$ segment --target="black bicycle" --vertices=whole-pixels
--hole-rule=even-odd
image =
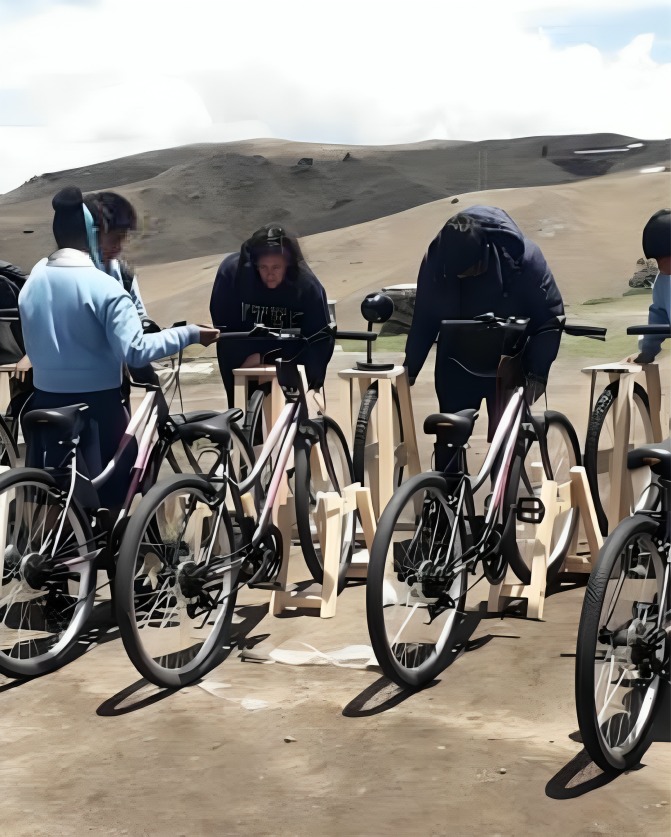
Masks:
[[[655,506],[641,509],[618,524],[604,543],[588,582],[581,615],[576,648],[575,696],[578,721],[583,743],[592,760],[604,771],[625,770],[637,764],[650,744],[652,726],[659,708],[663,684],[670,682],[671,570],[671,444],[668,438],[664,443],[646,445],[628,453],[627,465],[633,471],[643,468],[651,469],[658,482]]]
[[[542,477],[558,481],[571,465],[580,461],[577,441],[566,417],[547,412],[541,421],[532,414],[523,386],[515,386],[499,419],[493,439],[478,475],[469,475],[465,453],[478,413],[472,408],[453,414],[433,414],[424,421],[424,432],[436,435],[436,470],[413,477],[398,489],[381,515],[371,552],[366,593],[367,621],[373,649],[384,674],[404,688],[421,688],[438,675],[456,656],[468,589],[484,577],[493,585],[503,579],[509,563],[520,577],[530,573],[519,546],[542,521],[545,510],[539,494]],[[500,374],[502,359],[518,358],[525,345],[528,320],[511,318],[504,320],[487,315],[472,321],[445,321],[440,329],[444,350],[474,373],[489,376]],[[557,572],[562,563],[578,518],[570,511],[554,528],[551,572]],[[603,338],[605,329],[565,325],[562,317],[548,325],[548,330]],[[476,513],[475,493],[484,485],[492,485],[482,514]],[[551,460],[547,440],[556,428],[558,458]],[[530,468],[535,448],[541,468]],[[516,528],[526,526],[521,538]]]

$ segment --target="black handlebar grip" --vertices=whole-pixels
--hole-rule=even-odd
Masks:
[[[603,327],[565,324],[564,327],[564,332],[569,335],[574,336],[583,336],[601,340],[605,340],[607,329]]]
[[[627,335],[645,335],[665,337],[671,337],[671,325],[660,324],[656,325],[647,325],[631,326],[627,328]]]

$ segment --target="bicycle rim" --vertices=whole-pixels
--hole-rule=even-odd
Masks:
[[[373,544],[368,575],[366,602],[368,626],[374,652],[385,675],[403,687],[418,688],[428,683],[455,658],[459,649],[458,637],[465,604],[467,569],[461,566],[463,543],[462,526],[447,503],[444,478],[437,474],[423,474],[410,480],[397,491],[381,516]],[[410,527],[399,527],[398,521],[413,520]]]
[[[143,676],[160,686],[179,687],[202,677],[217,661],[218,655],[227,645],[235,599],[237,565],[233,556],[233,536],[228,512],[222,505],[212,505],[207,485],[203,480],[186,476],[174,478],[151,490],[136,510],[122,541],[116,577],[116,605],[122,639],[131,660]]]
[[[12,677],[34,677],[53,671],[62,665],[85,624],[94,603],[96,573],[92,561],[86,558],[90,548],[90,533],[87,521],[72,501],[66,512],[63,496],[48,479],[13,472],[7,475],[0,486],[0,555],[2,559],[2,575],[0,581],[0,672]]]

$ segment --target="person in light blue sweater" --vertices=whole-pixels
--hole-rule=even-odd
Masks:
[[[121,400],[122,366],[143,367],[153,361],[173,354],[193,343],[209,345],[217,340],[219,330],[192,325],[169,329],[153,334],[144,334],[138,311],[131,298],[117,280],[103,271],[93,220],[78,188],[69,187],[60,191],[52,201],[54,212],[53,230],[58,250],[35,265],[19,296],[19,307],[27,355],[32,363],[35,389],[26,410],[61,407],[81,403],[87,404],[87,426],[80,441],[80,452],[90,477],[98,475],[113,457],[130,419]],[[122,503],[129,471],[119,467],[119,478],[108,482],[100,493],[100,503],[113,509]],[[38,466],[59,465],[63,449],[40,449],[27,440],[26,464]]]
[[[649,308],[648,321],[649,325],[671,325],[671,209],[661,209],[648,220],[643,232],[643,248],[646,259],[654,258],[657,262],[660,271],[654,282],[652,294],[652,303]],[[660,351],[664,337],[645,335],[639,339],[639,354],[631,360],[638,363],[651,363]]]

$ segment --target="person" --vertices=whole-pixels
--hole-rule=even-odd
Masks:
[[[140,292],[137,277],[129,264],[120,258],[129,233],[137,229],[137,215],[131,203],[121,195],[110,191],[104,191],[85,195],[84,201],[94,220],[98,235],[98,242],[103,270],[117,280],[129,294],[141,318],[148,316]]]
[[[445,319],[470,319],[489,312],[500,318],[511,316],[530,319],[526,334],[530,336],[521,359],[527,391],[532,402],[542,394],[559,346],[559,334],[539,334],[540,327],[564,313],[563,301],[555,280],[539,247],[525,236],[505,210],[489,206],[472,206],[451,217],[431,243],[419,269],[415,307],[406,345],[405,364],[412,385],[420,371]],[[495,419],[496,382],[493,378],[477,377],[452,360],[441,355],[439,340],[435,369],[435,386],[441,412],[454,412],[468,408],[479,408],[483,397],[487,400],[491,436]]]
[[[36,264],[19,295],[19,307],[26,350],[33,367],[34,391],[26,410],[57,408],[82,403],[88,407],[78,450],[90,477],[98,476],[114,456],[130,419],[121,401],[122,364],[143,368],[153,360],[168,356],[193,343],[209,345],[218,339],[218,330],[193,324],[144,335],[137,308],[120,283],[102,270],[102,260],[95,234],[94,220],[78,187],[65,187],[53,197],[53,232],[58,250]],[[117,467],[114,478],[101,487],[98,498],[102,506],[112,509],[121,506],[127,488],[129,471],[124,466]],[[26,463],[33,466],[58,465],[62,459],[62,448],[34,442],[29,438],[27,442]]]
[[[128,263],[120,258],[125,243],[129,234],[137,229],[137,215],[133,206],[126,198],[114,192],[104,191],[85,195],[84,201],[93,218],[96,229],[102,267],[104,271],[118,281],[129,294],[142,321],[147,319],[147,312],[140,293],[137,276]],[[129,375],[124,375],[122,386],[123,400],[128,410],[130,406],[130,378],[139,383],[158,385],[159,380],[152,366],[148,365],[141,368],[128,368]]]
[[[242,245],[239,252],[228,255],[218,268],[210,300],[210,312],[213,323],[224,331],[249,331],[256,323],[275,328],[298,328],[304,338],[313,337],[329,325],[330,319],[325,290],[305,261],[297,240],[277,224],[268,224],[255,231]],[[323,386],[327,366],[333,352],[334,341],[331,335],[325,334],[305,347],[290,343],[280,347],[274,339],[221,340],[217,345],[218,362],[229,405],[233,407],[233,370],[241,366],[251,366],[283,357],[287,359],[300,355],[298,360],[305,368],[309,388],[316,391]]]
[[[652,291],[652,302],[649,308],[648,325],[670,325],[671,318],[671,209],[661,209],[652,216],[645,225],[642,236],[643,251],[646,259],[655,259],[659,269]],[[627,358],[630,362],[651,364],[660,351],[664,337],[645,335],[639,339],[639,354]]]

